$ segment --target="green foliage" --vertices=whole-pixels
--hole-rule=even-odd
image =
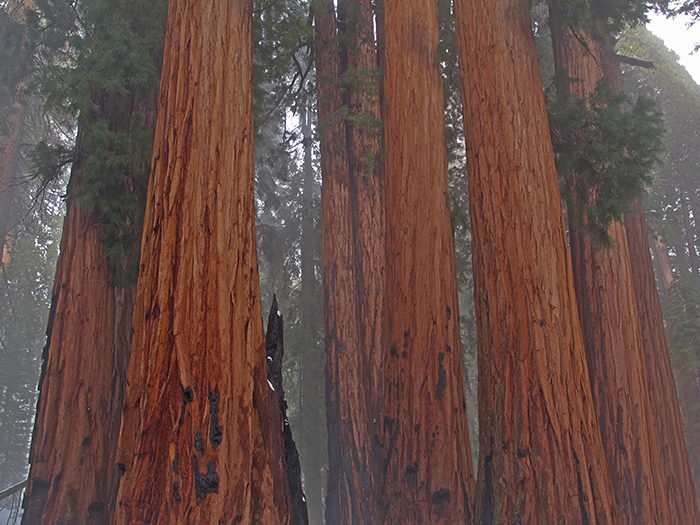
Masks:
[[[562,95],[549,105],[551,133],[564,197],[569,206],[569,217],[575,226],[591,235],[598,242],[607,243],[609,239],[607,232],[611,223],[622,218],[632,202],[643,194],[650,181],[650,174],[663,149],[661,138],[663,130],[660,113],[649,99],[640,97],[628,112],[623,107],[630,102],[626,96],[616,94],[605,82],[601,82],[594,93],[586,99]]]
[[[163,0],[121,0],[117,1],[95,0],[79,3],[72,8],[63,0],[43,0],[38,3],[36,22],[47,62],[43,70],[41,92],[46,101],[47,109],[68,119],[77,119],[79,128],[78,140],[73,153],[74,173],[80,172],[69,196],[94,215],[102,230],[105,249],[115,282],[135,282],[142,220],[151,157],[154,111],[148,107],[156,92],[160,73],[164,24],[167,2]],[[32,157],[41,162],[36,168],[47,181],[66,156],[66,146],[40,144]],[[60,29],[68,30],[61,39]],[[58,158],[51,153],[61,153]]]

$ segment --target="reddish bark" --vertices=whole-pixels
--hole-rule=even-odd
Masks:
[[[651,404],[653,408],[653,424],[660,453],[664,489],[669,499],[670,523],[700,523],[697,498],[691,470],[677,391],[664,326],[664,322],[652,264],[644,210],[641,201],[637,200],[625,221],[637,310],[639,314],[645,361],[647,368],[647,385]],[[668,254],[664,246],[663,252],[659,250],[662,273],[662,287],[668,290],[673,280]],[[663,242],[658,236],[657,244]]]
[[[80,166],[75,164],[68,190],[69,197],[53,291],[52,304],[39,389],[40,393],[29,461],[31,465],[27,490],[24,499],[23,523],[104,523],[112,520],[120,475],[115,462],[117,442],[131,338],[131,325],[135,287],[110,285],[110,271],[104,251],[102,235],[95,216],[76,203],[75,196],[81,192]]]
[[[608,230],[611,241],[610,247],[597,245],[591,238],[577,230],[579,220],[574,197],[567,202],[569,217],[571,250],[579,312],[590,373],[594,401],[622,523],[669,523],[669,508],[664,483],[651,403],[647,387],[648,380],[641,326],[637,306],[625,228],[623,224],[615,221]],[[555,69],[560,80],[561,97],[567,92],[580,97],[588,97],[594,92],[605,73],[603,64],[606,59],[600,42],[591,38],[585,28],[572,28],[564,23],[555,3],[551,5],[550,13]],[[570,195],[575,195],[576,176],[569,177]]]
[[[124,473],[118,495],[116,523],[289,523],[291,508],[284,466],[279,405],[267,382],[254,229],[251,2],[200,2],[186,0],[170,2],[156,137],[142,243],[141,267],[134,318],[134,337],[118,454]]]
[[[567,248],[556,173],[527,0],[456,0],[455,9],[463,93],[472,226],[475,303],[479,341],[480,450],[475,519],[479,523],[618,523],[618,516],[593,404]]]
[[[315,14],[318,54],[317,68],[323,175],[324,283],[327,412],[329,449],[329,464],[326,516],[328,523],[381,523],[382,471],[381,440],[383,373],[384,257],[384,183],[379,156],[380,136],[377,128],[357,123],[379,118],[379,106],[375,80],[377,59],[374,47],[372,9],[369,0],[341,1],[337,5],[343,21],[340,33],[332,2],[326,2]]]
[[[438,57],[438,34],[437,3],[429,0],[387,0],[385,4],[386,62],[384,93],[386,176],[387,346],[385,351],[386,383],[384,401],[384,451],[386,460],[385,523],[471,523],[474,480],[469,441],[460,341],[454,240],[451,225],[447,179],[447,158],[444,137],[444,107]]]

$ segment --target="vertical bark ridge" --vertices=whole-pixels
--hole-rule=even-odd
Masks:
[[[276,397],[267,385],[264,342],[254,233],[251,1],[209,3],[184,0],[170,3],[151,179],[148,194],[134,322],[134,337],[118,454],[124,473],[119,490],[116,523],[289,523],[291,509],[284,467],[281,435],[282,423]]]
[[[342,1],[338,2],[338,18],[331,2],[327,2],[315,15],[319,58],[317,64],[319,83],[319,125],[321,130],[323,185],[325,333],[329,444],[329,465],[326,516],[328,523],[377,523],[381,521],[382,468],[381,449],[381,399],[383,387],[384,243],[384,187],[380,156],[379,106],[377,83],[377,58],[374,44],[372,7],[368,0]]]
[[[465,1],[454,2],[463,93],[472,227],[475,298],[479,344],[480,451],[475,518],[477,523],[618,523],[618,516],[593,404],[580,324],[577,315],[571,264],[567,248],[556,173],[527,0]]]
[[[454,240],[451,225],[447,179],[447,157],[444,136],[444,106],[438,60],[438,33],[437,4],[428,0],[387,0],[385,4],[386,64],[384,96],[386,174],[387,338],[385,349],[386,384],[384,399],[384,449],[386,466],[385,523],[471,523],[474,479],[469,440],[459,332]]]
[[[583,331],[594,401],[622,523],[669,523],[668,499],[664,488],[659,452],[649,396],[647,372],[625,228],[619,221],[609,227],[611,247],[599,246],[589,237],[577,229],[575,197],[566,202],[570,220],[570,241],[579,314]],[[556,4],[552,4],[550,12],[555,68],[560,81],[560,89],[583,98],[591,96],[605,75],[604,67],[605,58],[600,41],[592,38],[585,28],[571,28],[563,23]],[[574,196],[575,174],[568,183],[573,186],[569,193]]]
[[[663,316],[652,263],[644,210],[641,201],[637,200],[625,220],[628,250],[630,254],[637,310],[639,314],[645,361],[647,366],[647,386],[652,408],[653,422],[660,454],[664,489],[669,499],[670,523],[700,523],[696,491],[692,475],[676,385],[664,325]],[[664,246],[656,252],[662,255],[659,262],[662,269],[662,287],[668,289],[673,279],[667,250]],[[655,242],[663,244],[658,236]]]
[[[109,272],[100,229],[95,224],[95,217],[81,208],[72,198],[79,187],[80,167],[74,166],[69,189],[69,198],[54,285],[47,343],[44,350],[39,399],[30,455],[29,481],[24,499],[23,523],[91,523],[96,525],[109,522],[113,516],[120,474],[115,461],[120,418],[129,356],[135,286],[114,286],[109,283]]]

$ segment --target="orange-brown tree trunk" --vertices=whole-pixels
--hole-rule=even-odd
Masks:
[[[618,514],[593,405],[581,331],[577,315],[572,270],[568,254],[556,173],[527,0],[455,1],[457,35],[463,91],[472,226],[475,297],[479,345],[480,450],[475,519],[479,523],[618,523]]]
[[[254,228],[251,0],[216,2],[170,1],[153,162],[146,209],[139,279],[134,318],[134,335],[118,455],[124,474],[119,489],[116,523],[289,523],[291,510],[281,439],[282,423],[276,397],[267,384]]]
[[[384,257],[384,184],[380,158],[380,138],[377,75],[377,57],[374,45],[372,8],[369,0],[341,0],[338,4],[340,27],[332,2],[324,2],[315,13],[317,47],[319,51],[317,69],[323,179],[322,193],[324,250],[324,289],[327,411],[329,450],[329,466],[326,505],[327,523],[381,523],[382,462],[381,441],[383,373]]]
[[[105,227],[109,219],[100,213],[100,206],[112,199],[133,199],[143,205],[152,142],[142,138],[141,133],[154,133],[157,95],[154,90],[136,102],[133,96],[105,95],[94,100],[95,110],[86,110],[80,115],[78,136],[68,193],[67,208],[54,284],[51,309],[39,388],[40,392],[30,454],[29,480],[24,499],[23,523],[83,523],[104,524],[113,521],[120,474],[115,461],[132,334],[132,321],[136,288],[122,273],[130,258],[138,255],[138,242],[125,240],[122,247],[127,255],[124,261],[109,260],[106,252]],[[100,178],[114,180],[125,174],[120,172],[88,173],[86,166],[100,164],[94,156],[112,154],[107,148],[94,152],[86,146],[83,139],[104,123],[114,132],[123,133],[126,141],[130,141],[132,155],[127,166],[129,181],[121,186],[110,185],[117,194],[105,194],[99,188]],[[136,204],[123,219],[126,224],[140,222],[141,211]],[[139,130],[136,138],[132,133],[133,127]]]
[[[647,382],[653,417],[652,424],[655,431],[660,454],[664,489],[669,499],[670,523],[700,523],[696,491],[691,470],[683,423],[662,313],[651,257],[644,210],[641,201],[637,199],[631,212],[625,219],[627,238],[637,309],[639,315],[647,372]],[[668,290],[673,280],[665,244],[659,262],[662,269],[662,286]],[[662,242],[657,236],[657,243]]]
[[[385,4],[386,66],[384,90],[386,195],[386,296],[387,342],[385,346],[384,447],[386,470],[385,523],[471,523],[474,480],[467,420],[465,391],[461,355],[454,238],[451,227],[447,178],[447,156],[444,135],[444,106],[438,56],[438,5],[432,0],[387,0]]]
[[[608,231],[612,246],[601,246],[579,230],[575,198],[575,174],[569,180],[571,198],[567,204],[569,216],[571,249],[577,300],[590,374],[594,401],[622,523],[670,523],[667,495],[664,487],[660,456],[648,388],[647,368],[625,228],[621,222],[613,222]],[[576,96],[585,98],[593,94],[604,75],[602,47],[583,27],[573,28],[563,22],[558,4],[551,3],[550,14],[555,70],[560,82],[560,96],[566,96],[565,90]]]
[[[32,525],[42,523],[90,523],[96,525],[111,522],[120,475],[116,465],[116,449],[129,354],[135,286],[116,286],[109,283],[110,270],[104,252],[102,235],[94,215],[84,210],[74,199],[80,191],[80,166],[74,165],[68,192],[69,197],[54,285],[47,343],[45,348],[37,413],[31,447],[29,480],[24,499],[23,523]]]

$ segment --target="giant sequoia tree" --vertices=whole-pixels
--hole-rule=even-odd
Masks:
[[[522,0],[471,1],[457,0],[455,6],[463,90],[472,227],[475,293],[479,346],[480,451],[475,518],[478,522],[617,523],[617,511],[593,406],[580,326],[577,315],[572,271],[568,255],[556,173],[527,2]]]
[[[384,498],[386,523],[470,523],[472,519],[473,474],[469,440],[459,334],[454,240],[451,228],[447,179],[447,158],[444,137],[444,108],[438,57],[438,31],[437,4],[429,0],[391,1],[385,2],[386,58],[385,84],[386,226],[387,277],[386,281],[387,341],[385,349],[384,440],[386,483]]]
[[[369,0],[354,1],[340,0],[337,16],[332,2],[324,2],[315,12],[319,114],[323,178],[324,278],[327,414],[329,434],[329,464],[326,516],[328,523],[376,523],[381,521],[382,460],[380,447],[383,377],[384,255],[384,189],[382,164],[379,157],[380,141],[377,55],[374,42],[372,5]]]
[[[164,11],[160,2],[144,4],[149,21],[142,26],[132,7],[96,2],[83,10],[83,40],[68,78],[90,78],[86,91],[73,83],[80,118],[58,266],[56,271],[35,425],[30,456],[31,469],[24,504],[23,523],[103,523],[112,520],[119,477],[115,457],[130,345],[135,288],[125,275],[131,258],[139,252],[135,230],[140,229],[155,118],[155,97]],[[137,61],[144,76],[134,84],[127,74]],[[99,67],[110,63],[109,77]],[[112,48],[103,47],[110,40]]]
[[[119,490],[116,523],[290,523],[289,491],[284,469],[281,436],[282,423],[276,396],[268,387],[254,234],[251,2],[204,2],[177,0],[170,3],[153,162],[147,203],[134,322],[134,338],[118,455],[124,473]]]
[[[649,244],[644,212],[639,201],[625,221],[639,314],[642,326],[650,393],[670,506],[683,518],[677,521],[700,522],[690,466],[695,472],[695,487],[700,477],[697,435],[699,426],[700,392],[697,381],[697,341],[695,335],[685,338],[679,334],[694,334],[697,324],[697,311],[693,304],[697,299],[696,277],[689,272],[689,265],[678,264],[674,274],[666,240],[676,243],[674,250],[676,260],[684,259],[685,251],[694,254],[695,231],[683,231],[690,222],[684,202],[688,194],[691,204],[697,201],[697,192],[693,186],[699,157],[688,153],[698,150],[697,122],[700,115],[700,90],[688,73],[678,64],[676,56],[645,28],[639,27],[625,33],[620,46],[623,53],[653,61],[654,69],[628,68],[624,87],[632,92],[644,95],[653,94],[662,108],[669,131],[666,137],[667,160],[659,169],[652,187],[653,202],[657,210],[653,222],[655,261],[659,270],[659,282],[667,312],[666,326],[672,350],[684,413],[682,419],[659,299],[649,253]],[[677,343],[684,339],[689,343],[685,350]],[[668,309],[679,298],[676,308]],[[687,297],[691,298],[690,303],[684,304]]]
[[[624,523],[665,522],[669,520],[666,493],[663,487],[659,452],[654,432],[641,332],[624,225],[618,221],[612,221],[606,229],[611,245],[606,247],[586,233],[585,229],[593,219],[588,215],[596,204],[596,198],[603,195],[606,180],[621,170],[620,163],[606,162],[603,168],[592,159],[586,172],[577,161],[569,172],[561,168],[561,175],[567,179],[567,211],[569,216],[571,249],[579,311],[592,384],[593,396],[621,517]],[[591,37],[592,28],[570,26],[560,5],[552,2],[550,9],[550,20],[559,100],[563,103],[575,96],[583,98],[589,104],[597,103],[594,96],[604,75],[602,45],[597,39]],[[567,137],[573,143],[585,139],[586,128],[581,133],[583,139]],[[600,110],[608,109],[603,101]]]

